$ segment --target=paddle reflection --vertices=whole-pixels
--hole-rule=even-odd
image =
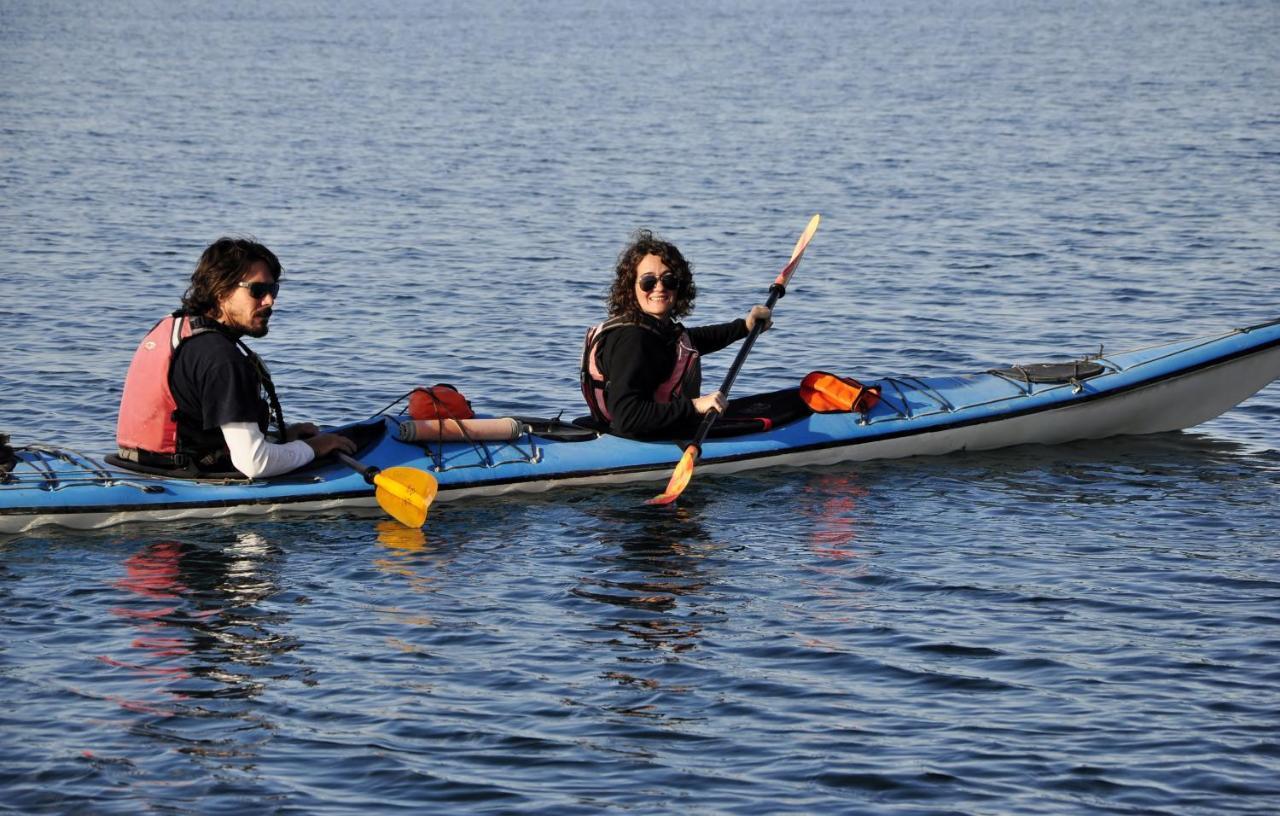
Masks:
[[[274,679],[272,666],[279,656],[296,648],[292,639],[278,634],[274,628],[286,620],[276,611],[264,611],[260,604],[278,591],[276,576],[280,552],[259,534],[244,531],[225,544],[212,546],[172,540],[149,543],[124,561],[125,575],[113,584],[132,595],[111,613],[135,625],[137,631],[126,654],[99,658],[107,664],[130,670],[157,688],[171,704],[137,700],[117,699],[126,708],[168,715],[187,713],[183,705],[172,706],[172,700],[183,701],[256,697]]]
[[[419,528],[410,528],[391,520],[381,520],[376,526],[378,543],[390,550],[411,553],[424,551],[427,547],[427,540],[425,532]]]
[[[439,570],[452,556],[445,548],[434,546],[423,529],[410,528],[392,520],[382,520],[376,524],[376,541],[379,546],[372,563],[381,572],[403,578],[408,588],[415,593],[429,594],[439,592]],[[423,613],[420,608],[406,609],[394,606],[375,606],[380,615],[394,625],[435,626],[435,618]],[[416,652],[419,648],[402,639],[389,637],[387,644],[401,651]]]
[[[372,562],[376,568],[387,574],[402,576],[407,580],[409,588],[416,592],[429,593],[437,591],[437,574],[444,565],[453,558],[454,552],[432,540],[425,530],[407,527],[391,520],[382,520],[376,526],[376,540],[379,547]]]

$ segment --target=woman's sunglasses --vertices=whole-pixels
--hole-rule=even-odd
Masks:
[[[276,298],[280,289],[279,282],[273,282],[269,283],[263,282],[248,282],[240,281],[237,285],[242,288],[248,289],[250,296],[256,300],[260,300],[269,294],[271,297]]]
[[[646,293],[652,292],[660,280],[666,291],[678,291],[681,284],[681,278],[675,274],[670,272],[665,272],[660,278],[651,274],[642,275],[638,280],[638,285],[641,290]]]

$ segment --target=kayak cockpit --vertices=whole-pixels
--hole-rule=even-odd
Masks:
[[[742,436],[775,430],[803,419],[815,412],[802,400],[799,388],[788,388],[781,390],[752,395],[729,400],[725,413],[711,427],[707,434],[708,438],[726,438]],[[612,432],[607,425],[589,416],[573,419],[573,425],[598,435],[617,436],[621,438],[634,438]],[[688,440],[687,436],[656,435],[652,436],[634,437],[637,441],[650,442],[670,442],[683,446]]]
[[[252,479],[237,471],[209,471],[179,470],[155,466],[145,461],[127,459],[117,454],[110,454],[104,457],[104,462],[116,468],[146,476],[157,477],[195,483],[242,484],[267,482],[272,483],[296,483],[322,480],[317,471],[332,468],[333,462],[327,459],[315,461],[294,471],[265,479]],[[387,433],[387,426],[380,416],[331,431],[352,439],[357,445],[356,458],[360,457],[381,442]]]

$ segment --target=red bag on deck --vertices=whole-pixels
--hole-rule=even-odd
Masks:
[[[458,390],[451,385],[441,383],[427,388],[415,388],[410,395],[408,411],[411,418],[415,420],[442,419],[469,419],[475,416],[470,403]]]
[[[852,378],[842,377],[822,371],[814,371],[805,376],[800,387],[800,398],[816,413],[830,413],[858,411],[864,413],[873,408],[879,401],[880,388],[876,386],[867,387]]]

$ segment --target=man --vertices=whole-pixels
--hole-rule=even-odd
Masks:
[[[354,441],[336,434],[321,434],[311,422],[286,426],[267,368],[240,338],[266,336],[283,269],[275,255],[263,245],[247,239],[222,237],[205,249],[192,276],[180,310],[160,321],[140,343],[127,374],[116,431],[120,459],[191,476],[235,470],[253,479],[286,473],[334,451],[355,453]]]

